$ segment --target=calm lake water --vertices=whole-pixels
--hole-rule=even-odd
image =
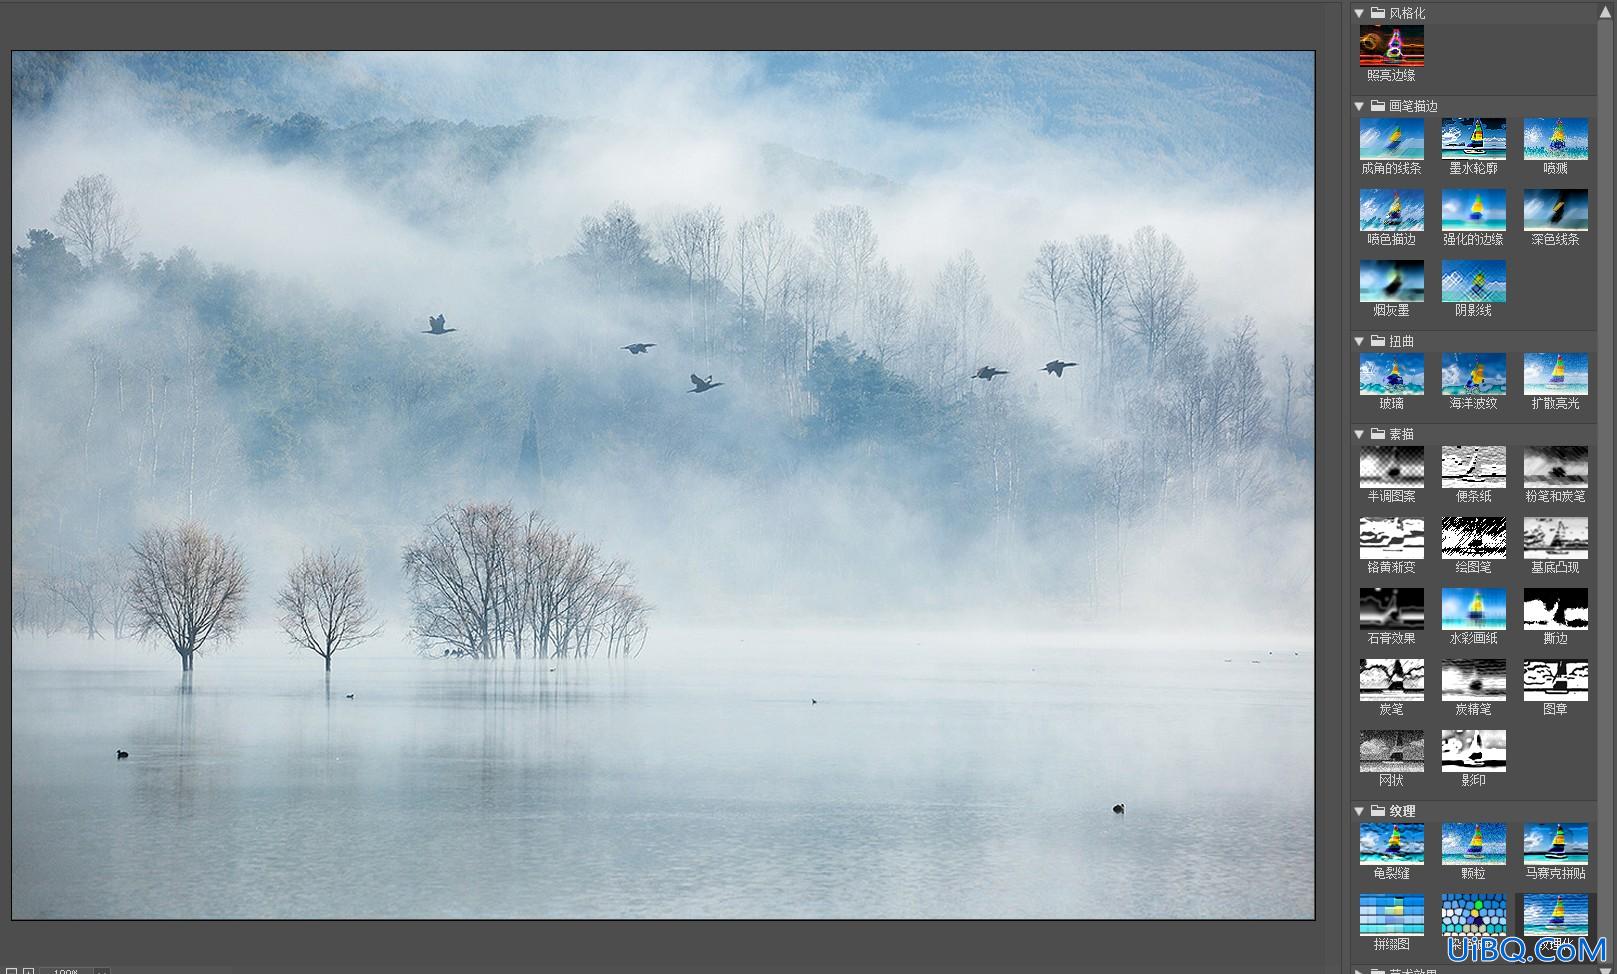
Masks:
[[[687,653],[663,641],[639,660],[489,663],[337,658],[329,687],[317,659],[235,656],[202,659],[187,685],[174,659],[123,648],[123,665],[14,668],[14,904],[17,917],[1144,917],[1293,918],[1313,915],[1311,655],[1271,649],[1078,648],[1055,641],[734,634],[693,638]]]

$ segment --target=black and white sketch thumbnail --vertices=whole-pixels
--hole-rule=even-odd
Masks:
[[[1589,447],[1585,445],[1551,445],[1547,446],[1526,446],[1523,453],[1523,486],[1527,488],[1581,488],[1589,486]]]
[[[1447,701],[1476,701],[1493,700],[1502,701],[1507,699],[1507,660],[1502,659],[1443,659],[1442,664],[1442,700]]]
[[[1567,587],[1528,587],[1523,590],[1523,628],[1533,630],[1586,631],[1590,624],[1590,609],[1588,589]]]
[[[1500,516],[1444,516],[1441,522],[1441,556],[1445,559],[1456,560],[1461,559],[1502,560],[1508,556],[1508,535],[1507,518]]]
[[[1425,589],[1418,587],[1382,588],[1362,587],[1360,591],[1359,618],[1360,628],[1366,630],[1416,630],[1425,628]]]
[[[1523,557],[1529,559],[1587,559],[1589,555],[1589,518],[1579,516],[1528,516],[1523,518]]]
[[[1423,518],[1394,516],[1390,517],[1361,517],[1359,523],[1360,559],[1411,560],[1424,558],[1425,522]]]
[[[1533,702],[1568,701],[1587,701],[1589,697],[1589,659],[1525,659],[1523,665],[1523,700]]]
[[[1443,445],[1441,461],[1442,487],[1449,488],[1495,489],[1507,486],[1507,469],[1506,448],[1501,445]]]
[[[1361,701],[1420,701],[1424,699],[1424,658],[1360,658],[1359,687]]]
[[[1398,444],[1377,444],[1360,446],[1359,484],[1361,488],[1422,488],[1425,484],[1425,446]]]
[[[1423,730],[1379,728],[1360,731],[1359,758],[1359,770],[1363,772],[1386,773],[1396,772],[1417,773],[1425,770],[1425,735]]]
[[[1442,734],[1441,766],[1443,772],[1503,772],[1507,770],[1507,732],[1503,729],[1443,729]]]

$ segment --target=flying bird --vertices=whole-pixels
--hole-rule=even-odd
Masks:
[[[656,347],[656,343],[632,343],[621,348],[628,351],[633,355],[639,355],[648,352],[651,348]]]
[[[429,317],[429,330],[422,332],[425,334],[440,335],[455,331],[458,329],[445,327],[445,316],[441,314]]]
[[[1077,362],[1067,362],[1057,359],[1046,363],[1042,370],[1047,373],[1052,374],[1059,378],[1061,377],[1065,368],[1070,367],[1076,367]]]
[[[694,388],[687,391],[693,393],[701,393],[717,387],[723,385],[723,382],[714,382],[711,375],[704,379],[692,373],[689,380],[693,383]]]
[[[354,693],[350,692],[345,695],[346,699],[350,699],[350,700],[354,699]]]
[[[123,760],[129,758],[129,752],[119,749],[116,752],[116,760]]]
[[[1113,806],[1112,811],[1116,814],[1125,814],[1125,807],[1123,803],[1118,803]]]
[[[981,379],[990,381],[997,375],[1006,375],[1009,371],[996,369],[990,366],[983,366],[977,372],[973,374],[972,378]]]

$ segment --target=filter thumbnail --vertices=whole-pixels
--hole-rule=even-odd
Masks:
[[[1502,231],[1508,228],[1505,190],[1501,188],[1444,188],[1441,193],[1442,229],[1448,231]]]
[[[1498,893],[1446,893],[1441,896],[1442,908],[1441,924],[1443,937],[1503,937],[1507,934],[1509,910],[1507,894]]]
[[[1361,893],[1359,899],[1360,904],[1359,929],[1360,935],[1369,937],[1424,936],[1424,896],[1420,894],[1401,894]]]
[[[1367,188],[1360,190],[1359,225],[1360,231],[1403,232],[1423,231],[1425,227],[1425,195],[1423,190],[1415,188]]]
[[[1361,160],[1391,160],[1418,161],[1424,159],[1424,138],[1425,120],[1419,116],[1376,116],[1360,118],[1359,135]]]
[[[1588,864],[1590,860],[1589,853],[1589,823],[1570,822],[1562,823],[1526,822],[1524,826],[1523,862],[1527,865]]]
[[[1394,444],[1377,444],[1360,447],[1360,488],[1422,488],[1425,484],[1425,447],[1416,445]]]
[[[1417,658],[1361,658],[1359,681],[1360,701],[1419,701],[1424,699],[1424,660]]]
[[[1446,729],[1442,731],[1441,769],[1445,772],[1501,773],[1507,771],[1507,731],[1503,729]]]
[[[1502,588],[1443,588],[1442,593],[1442,629],[1447,630],[1504,630],[1507,623],[1506,590]]]
[[[1589,119],[1580,117],[1529,117],[1524,119],[1523,136],[1523,156],[1525,160],[1580,161],[1589,159]]]
[[[1417,729],[1396,729],[1378,728],[1360,731],[1360,747],[1359,770],[1363,772],[1386,773],[1394,772],[1419,773],[1424,771],[1424,731]]]
[[[1424,558],[1425,551],[1424,540],[1425,534],[1423,518],[1394,516],[1390,517],[1361,517],[1359,535],[1360,559],[1416,560]]]
[[[1523,700],[1531,702],[1586,702],[1589,698],[1589,673],[1590,661],[1586,659],[1526,659],[1523,663]]]
[[[1360,352],[1359,395],[1390,396],[1424,395],[1424,353],[1405,353]]]
[[[1589,193],[1587,189],[1529,188],[1524,191],[1523,228],[1530,231],[1587,231],[1589,227]]]
[[[1442,824],[1441,845],[1441,861],[1443,865],[1504,865],[1507,860],[1507,830],[1504,823],[1494,822],[1446,822]]]
[[[1588,894],[1572,893],[1528,893],[1523,898],[1522,937],[1585,937],[1589,935]]]
[[[1361,822],[1359,829],[1359,860],[1361,864],[1384,864],[1419,865],[1424,863],[1425,827],[1423,823],[1395,822]]]
[[[1557,559],[1588,560],[1590,540],[1588,516],[1526,516],[1523,520],[1523,557],[1529,559]]]
[[[1368,630],[1417,630],[1425,628],[1425,589],[1418,587],[1402,588],[1361,588],[1359,612],[1360,628]]]
[[[1447,701],[1504,701],[1507,695],[1507,667],[1505,659],[1461,659],[1442,660],[1442,700]]]
[[[1497,117],[1451,117],[1442,119],[1441,136],[1442,158],[1501,161],[1506,159],[1508,142],[1506,119]]]
[[[1360,302],[1403,302],[1408,303],[1423,302],[1425,294],[1425,264],[1422,260],[1365,259],[1360,261],[1359,288]]]
[[[1524,448],[1523,457],[1524,487],[1552,489],[1569,488],[1584,488],[1589,486],[1589,447],[1585,445],[1550,445],[1546,446],[1528,446]]]
[[[1526,352],[1524,358],[1523,392],[1527,395],[1566,396],[1581,396],[1589,393],[1589,355],[1581,352]]]
[[[1507,485],[1507,450],[1503,445],[1443,445],[1441,454],[1442,472],[1442,488],[1501,488]]]

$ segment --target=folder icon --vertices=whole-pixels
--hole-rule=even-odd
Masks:
[[[1385,440],[1387,436],[1385,429],[1372,427],[1370,430],[1370,439],[1375,440]]]
[[[1371,111],[1374,112],[1383,112],[1387,111],[1387,104],[1385,100],[1379,99],[1372,99],[1370,103]]]
[[[1370,343],[1371,347],[1385,347],[1386,343],[1386,339],[1385,336],[1371,334],[1370,339]]]
[[[1387,15],[1386,8],[1372,6],[1369,12],[1372,20],[1380,20],[1385,19]]]
[[[1375,804],[1370,805],[1370,813],[1371,817],[1386,817],[1386,809],[1385,805]]]

